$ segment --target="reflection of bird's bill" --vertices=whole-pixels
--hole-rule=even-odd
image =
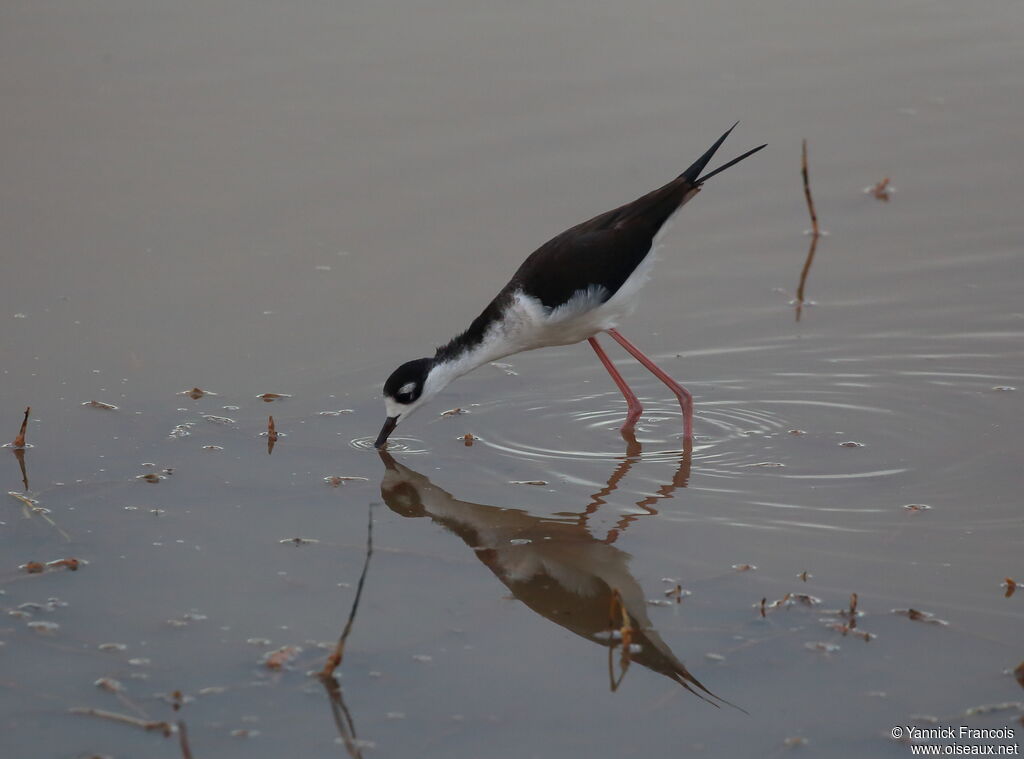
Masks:
[[[630,554],[589,534],[584,519],[589,509],[555,518],[535,516],[519,508],[504,508],[458,500],[424,476],[399,463],[385,451],[378,452],[387,470],[380,485],[383,499],[391,510],[406,517],[427,516],[461,538],[516,597],[533,611],[587,640],[612,648],[619,644],[610,634],[609,611],[616,591],[634,628],[632,643],[640,647],[629,658],[652,671],[663,674],[711,704],[728,703],[711,692],[687,670],[652,626],[644,593],[629,569]]]
[[[385,422],[377,438],[374,443],[374,447],[378,449],[382,449],[386,443],[387,439],[396,427],[398,422],[399,417],[395,416],[396,417],[387,417]]]

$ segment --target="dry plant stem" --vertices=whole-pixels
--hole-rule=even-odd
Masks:
[[[801,171],[803,182],[804,192],[812,224],[812,236],[816,237],[820,236],[820,230],[809,182],[807,141],[805,138],[802,142],[802,154]]]
[[[341,663],[344,655],[344,650],[347,639],[351,631],[360,601],[371,556],[373,552],[372,533],[372,505],[368,512],[368,526],[367,533],[366,554],[363,567],[358,581],[356,593],[353,602],[346,624],[335,648],[328,658],[323,669],[320,673],[320,678],[325,681],[332,678],[334,672]]]
[[[810,187],[809,179],[807,141],[803,139],[802,145],[801,176],[802,174],[804,193],[812,225],[811,230],[811,241],[807,256],[801,273],[796,295],[796,321],[800,319],[805,298],[804,293],[806,281],[814,258],[818,241],[821,235],[818,220]]]
[[[337,644],[327,660],[324,667],[318,676],[328,695],[333,719],[346,750],[353,759],[362,759],[362,753],[358,741],[353,720],[344,700],[340,686],[334,674],[343,659],[346,641],[352,629],[364,586],[370,559],[373,553],[372,532],[372,504],[368,512],[366,553],[364,564],[358,582],[355,597],[345,626]]]

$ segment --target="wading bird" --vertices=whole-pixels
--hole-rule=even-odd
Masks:
[[[765,147],[760,145],[703,176],[699,176],[736,124],[703,155],[673,181],[623,206],[604,213],[564,231],[533,252],[467,330],[436,350],[435,355],[410,361],[398,367],[385,382],[383,390],[387,417],[374,446],[382,448],[397,425],[457,378],[482,365],[519,352],[543,347],[565,345],[587,340],[625,398],[629,410],[623,430],[633,428],[642,411],[642,405],[595,338],[604,331],[668,387],[681,404],[686,444],[692,441],[692,395],[616,330],[618,323],[634,309],[639,291],[649,276],[655,258],[651,254],[672,215],[697,194],[707,180]]]

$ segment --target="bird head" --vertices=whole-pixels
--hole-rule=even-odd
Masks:
[[[387,418],[373,446],[379,449],[384,447],[388,437],[399,423],[423,404],[435,396],[444,385],[435,381],[431,374],[436,362],[433,358],[421,358],[402,364],[390,375],[383,387],[383,392]]]

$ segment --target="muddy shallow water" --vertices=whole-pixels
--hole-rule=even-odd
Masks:
[[[11,440],[30,405],[25,455],[0,450],[6,495],[0,524],[0,754],[10,757],[183,756],[179,738],[76,708],[185,724],[194,757],[330,756],[563,757],[606,755],[777,756],[806,745],[817,756],[907,756],[893,726],[1013,727],[1020,738],[1023,589],[1008,596],[1005,578],[1024,580],[1020,461],[1024,259],[1018,150],[1021,103],[1020,3],[743,4],[727,10],[688,3],[366,7],[225,2],[176,5],[115,1],[13,5],[2,13],[2,120],[0,432]],[[605,341],[646,407],[633,446],[618,435],[626,404],[585,344],[518,355],[464,377],[396,431],[389,458],[369,447],[384,418],[379,388],[389,371],[463,330],[528,252],[562,229],[656,187],[688,164],[737,118],[724,158],[766,141],[768,149],[715,179],[676,219],[641,307],[621,330],[695,393],[693,454],[682,455],[680,413],[663,385]],[[339,675],[345,708],[339,729],[318,672],[346,624],[366,557],[368,517],[374,546]],[[801,137],[809,139],[811,184],[823,228],[798,322],[792,302],[810,239],[799,170]],[[609,613],[634,637],[626,669]],[[886,202],[862,192],[887,176],[895,189]],[[22,564],[79,559],[32,574]],[[268,415],[279,435],[268,455]]]

